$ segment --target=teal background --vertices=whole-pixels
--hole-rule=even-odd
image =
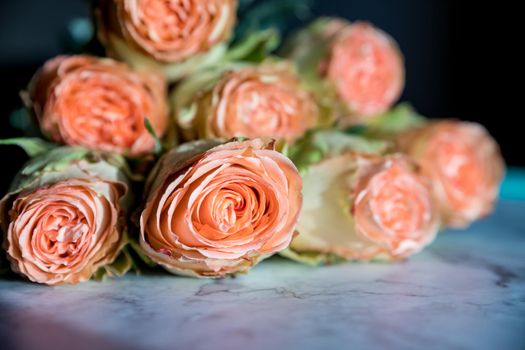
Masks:
[[[500,194],[501,199],[512,200],[525,200],[525,168],[512,167],[507,170],[507,173],[505,179],[501,187]]]

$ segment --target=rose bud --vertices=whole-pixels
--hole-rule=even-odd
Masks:
[[[395,41],[387,34],[367,22],[356,22],[352,23],[336,18],[321,18],[292,37],[284,47],[283,54],[297,63],[302,74],[306,76],[312,89],[325,99],[324,103],[332,112],[332,117],[340,120],[343,125],[360,123],[388,110],[401,95],[404,85],[404,64],[402,55]]]
[[[197,277],[219,277],[247,271],[260,260],[286,248],[292,239],[302,201],[301,194],[302,181],[293,163],[283,155],[275,151],[272,142],[255,139],[248,141],[233,141],[223,144],[213,141],[198,141],[182,145],[163,156],[150,176],[146,189],[146,199],[140,219],[140,246],[148,257],[172,273]]]
[[[226,42],[231,36],[236,19],[237,0],[179,0],[175,1],[153,0],[98,0],[98,5],[95,11],[99,39],[110,56],[128,62],[136,69],[161,71],[171,80],[177,80],[198,68],[215,63],[223,58],[227,48]]]
[[[317,106],[311,94],[305,90],[292,67],[286,62],[273,62],[258,66],[244,65],[224,70],[208,71],[189,79],[178,87],[172,95],[171,101],[175,118],[179,129],[187,140],[209,138],[229,139],[233,137],[269,137],[293,142],[304,134],[308,128],[315,124],[317,116]]]
[[[476,220],[490,213],[498,196],[499,186],[502,180],[505,166],[497,144],[484,127],[475,123],[446,120],[427,123],[424,127],[414,128],[399,135],[398,139],[400,149],[416,160],[423,173],[431,179],[433,184],[433,191],[440,208],[444,222],[447,226],[458,227],[464,227]]]
[[[123,275],[130,267],[130,260],[117,258],[126,242],[124,211],[129,201],[127,180],[119,165],[124,161],[117,156],[107,156],[78,148],[61,147],[34,158],[26,164],[14,180],[10,191],[0,202],[0,225],[3,232],[3,245],[12,270],[34,282],[52,285],[75,284],[95,277],[99,278],[106,274],[113,275]]]
[[[365,140],[355,136],[350,136],[334,131],[323,131],[302,142],[292,153],[292,159],[300,164],[304,185],[303,189],[304,201],[297,228],[298,234],[283,255],[302,262],[311,263],[330,262],[337,259],[367,261],[374,260],[398,260],[418,252],[434,240],[439,227],[438,211],[432,200],[431,192],[426,180],[418,174],[414,166],[405,156],[398,154],[383,156],[379,152],[384,146],[371,144]],[[317,156],[309,158],[304,156],[304,151],[317,152]],[[375,147],[377,153],[361,153],[362,150],[372,151]]]
[[[77,56],[59,56],[46,62],[42,69],[33,78],[25,95],[27,105],[31,107],[39,121],[42,132],[53,141],[75,146],[82,146],[93,150],[110,151],[134,157],[152,153],[155,145],[154,139],[145,127],[144,119],[148,118],[157,136],[163,136],[167,125],[167,110],[165,81],[158,75],[133,72],[124,64],[108,59],[79,55]]]

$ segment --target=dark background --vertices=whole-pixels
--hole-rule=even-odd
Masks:
[[[520,105],[524,90],[521,70],[523,38],[513,39],[513,35],[519,36],[519,21],[513,21],[511,17],[520,13],[503,2],[474,2],[475,6],[466,1],[451,0],[317,0],[313,8],[314,15],[338,15],[352,20],[359,19],[369,20],[392,35],[398,42],[405,56],[407,71],[406,87],[402,100],[411,102],[419,112],[430,117],[450,117],[476,121],[485,125],[501,145],[507,164],[525,166],[522,142],[523,109]],[[88,1],[78,0],[0,0],[0,138],[19,135],[18,131],[9,126],[9,113],[22,105],[17,94],[25,86],[36,69],[47,59],[66,50],[64,44],[68,25],[72,19],[88,16]],[[4,192],[13,174],[25,159],[24,153],[14,147],[1,147],[0,152],[1,161],[0,193]]]

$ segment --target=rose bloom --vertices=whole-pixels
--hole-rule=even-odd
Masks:
[[[365,22],[357,22],[341,27],[341,21],[335,20],[334,24],[325,27],[331,36],[335,28],[339,29],[332,42],[328,57],[321,68],[328,79],[334,83],[338,95],[346,104],[352,113],[363,117],[376,115],[388,110],[401,95],[404,85],[404,65],[402,56],[394,40],[384,32]]]
[[[126,65],[113,60],[80,55],[78,56],[59,56],[47,62],[33,79],[29,87],[27,104],[32,107],[39,121],[43,133],[54,141],[71,145],[79,145],[95,150],[112,151],[131,156],[139,156],[152,152],[154,148],[154,140],[144,125],[144,117],[148,118],[157,135],[161,136],[167,127],[167,106],[165,95],[165,81],[157,75],[137,73],[130,70]]]
[[[332,157],[328,157],[313,165],[303,174],[304,188],[304,204],[297,228],[299,234],[289,247],[294,256],[324,256],[327,262],[332,255],[343,259],[367,261],[377,259],[394,260],[404,258],[421,250],[433,240],[439,228],[438,212],[432,200],[430,189],[425,179],[420,176],[407,158],[398,154],[384,157],[348,152]]]
[[[29,164],[15,183],[22,186],[7,194],[0,202],[0,221],[4,236],[3,246],[7,253],[13,271],[22,275],[32,281],[49,285],[74,284],[90,279],[100,268],[104,268],[115,260],[126,241],[122,203],[127,192],[127,185],[117,178],[115,168],[107,162],[88,160],[75,160],[66,166],[53,163],[53,155]],[[36,164],[45,166],[31,174],[27,172]]]
[[[126,49],[122,46],[122,41],[128,46],[158,61],[169,63],[178,62],[207,51],[216,45],[226,41],[231,35],[236,18],[237,1],[231,0],[176,0],[172,1],[156,0],[101,0],[98,12],[99,18],[98,34],[110,54],[118,57],[125,56]]]
[[[301,191],[302,183],[301,178],[292,162],[287,158],[273,149],[273,143],[255,139],[243,142],[233,141],[220,145],[212,141],[199,141],[183,145],[162,157],[150,178],[147,187],[147,198],[140,219],[140,244],[146,255],[172,273],[200,277],[221,277],[239,272],[245,272],[263,258],[287,247],[292,238],[302,202]]]
[[[194,94],[195,99],[190,102],[190,113],[183,114],[181,110],[186,106],[178,106],[175,102],[175,110],[179,109],[176,116],[179,126],[183,133],[188,139],[201,138],[214,138],[229,139],[233,137],[269,137],[293,142],[304,134],[308,128],[313,126],[317,117],[317,106],[312,95],[303,88],[298,77],[288,64],[281,62],[283,64],[264,64],[260,66],[247,66],[225,72],[209,91],[204,91]],[[185,93],[183,84],[176,93]]]
[[[498,195],[499,188],[504,172],[504,163],[496,142],[481,125],[474,123],[449,120],[432,122],[421,128],[414,129],[400,136],[399,141],[400,149],[408,154],[416,160],[421,168],[423,173],[432,179],[435,196],[440,206],[445,223],[453,227],[463,227],[491,212]]]

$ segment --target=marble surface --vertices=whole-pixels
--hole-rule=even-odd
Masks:
[[[215,281],[172,277],[167,275],[131,276],[102,283],[92,282],[73,287],[46,287],[13,280],[0,280],[0,349],[225,349],[477,349],[525,349],[525,201],[500,203],[496,214],[465,231],[443,233],[429,249],[406,262],[392,265],[380,264],[346,264],[321,268],[310,268],[277,258],[259,265],[249,275],[234,279]]]

